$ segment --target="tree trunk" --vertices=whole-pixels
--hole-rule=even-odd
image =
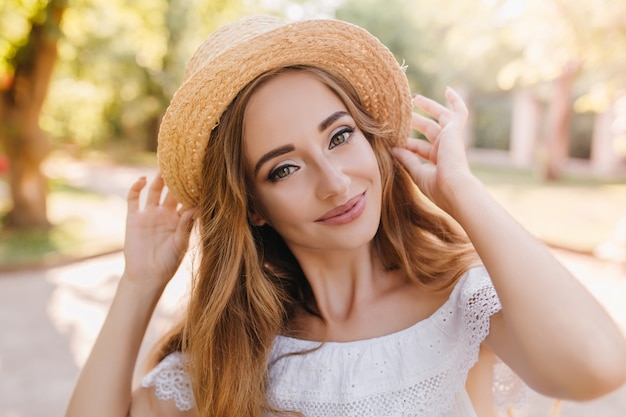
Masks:
[[[537,101],[532,92],[528,89],[516,92],[513,99],[513,106],[511,123],[510,146],[510,158],[514,166],[526,168],[532,167],[536,156],[537,136],[540,117],[540,109]]]
[[[56,46],[60,31],[59,25],[65,6],[63,0],[51,0],[47,7],[45,21],[40,24],[33,24],[27,44],[16,55],[14,78],[10,88],[1,94],[0,117],[0,138],[9,160],[9,183],[11,191],[12,208],[4,220],[5,226],[15,228],[47,229],[50,225],[46,210],[47,181],[40,168],[51,147],[49,139],[39,126],[39,117],[49,84],[57,54]]]
[[[573,83],[581,66],[580,61],[572,61],[566,65],[561,75],[553,81],[553,93],[548,108],[545,133],[544,137],[545,155],[545,164],[542,174],[543,180],[555,180],[561,177],[564,166],[568,157],[569,147],[569,126],[571,118],[572,109],[570,101],[570,94]]]

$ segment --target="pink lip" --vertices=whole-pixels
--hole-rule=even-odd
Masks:
[[[346,203],[336,207],[326,213],[315,221],[322,223],[335,225],[339,225],[348,223],[360,216],[360,214],[364,211],[366,199],[365,198],[365,192],[356,196],[346,202]]]

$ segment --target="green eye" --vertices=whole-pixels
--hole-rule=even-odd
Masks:
[[[329,144],[329,149],[333,149],[335,147],[343,144],[349,141],[350,138],[352,133],[353,133],[354,129],[346,127],[338,132],[334,135],[332,137]]]
[[[274,182],[283,179],[287,177],[294,172],[298,170],[298,167],[291,165],[284,165],[277,168],[270,172],[269,179],[269,180]]]
[[[290,174],[290,168],[285,166],[286,167],[283,167],[279,168],[275,174],[276,177],[279,178],[283,178]]]

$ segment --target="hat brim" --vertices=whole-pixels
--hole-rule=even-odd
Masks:
[[[259,75],[274,69],[298,65],[316,66],[351,83],[357,92],[365,108],[380,125],[391,130],[398,144],[405,142],[410,132],[411,105],[410,92],[404,71],[389,50],[372,35],[360,27],[338,20],[310,20],[285,24],[248,38],[210,58],[183,83],[173,97],[160,126],[158,150],[161,171],[171,193],[186,207],[196,206],[199,199],[199,188],[205,149],[212,130],[217,124],[222,114],[241,90]]]

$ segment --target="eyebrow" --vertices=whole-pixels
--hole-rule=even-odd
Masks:
[[[331,124],[342,117],[351,115],[346,111],[337,111],[322,121],[318,126],[318,131],[322,132],[328,128]]]
[[[288,144],[272,150],[262,156],[259,160],[255,166],[254,172],[254,176],[256,176],[262,165],[266,162],[278,156],[291,152],[295,150],[295,146],[291,144]]]
[[[256,164],[254,170],[254,176],[256,176],[263,164],[275,157],[294,151],[295,149],[294,145],[290,144],[276,148],[270,151],[262,156]],[[333,123],[337,120],[345,116],[351,115],[346,111],[342,111],[335,112],[322,121],[318,126],[318,131],[322,132],[325,130]]]

